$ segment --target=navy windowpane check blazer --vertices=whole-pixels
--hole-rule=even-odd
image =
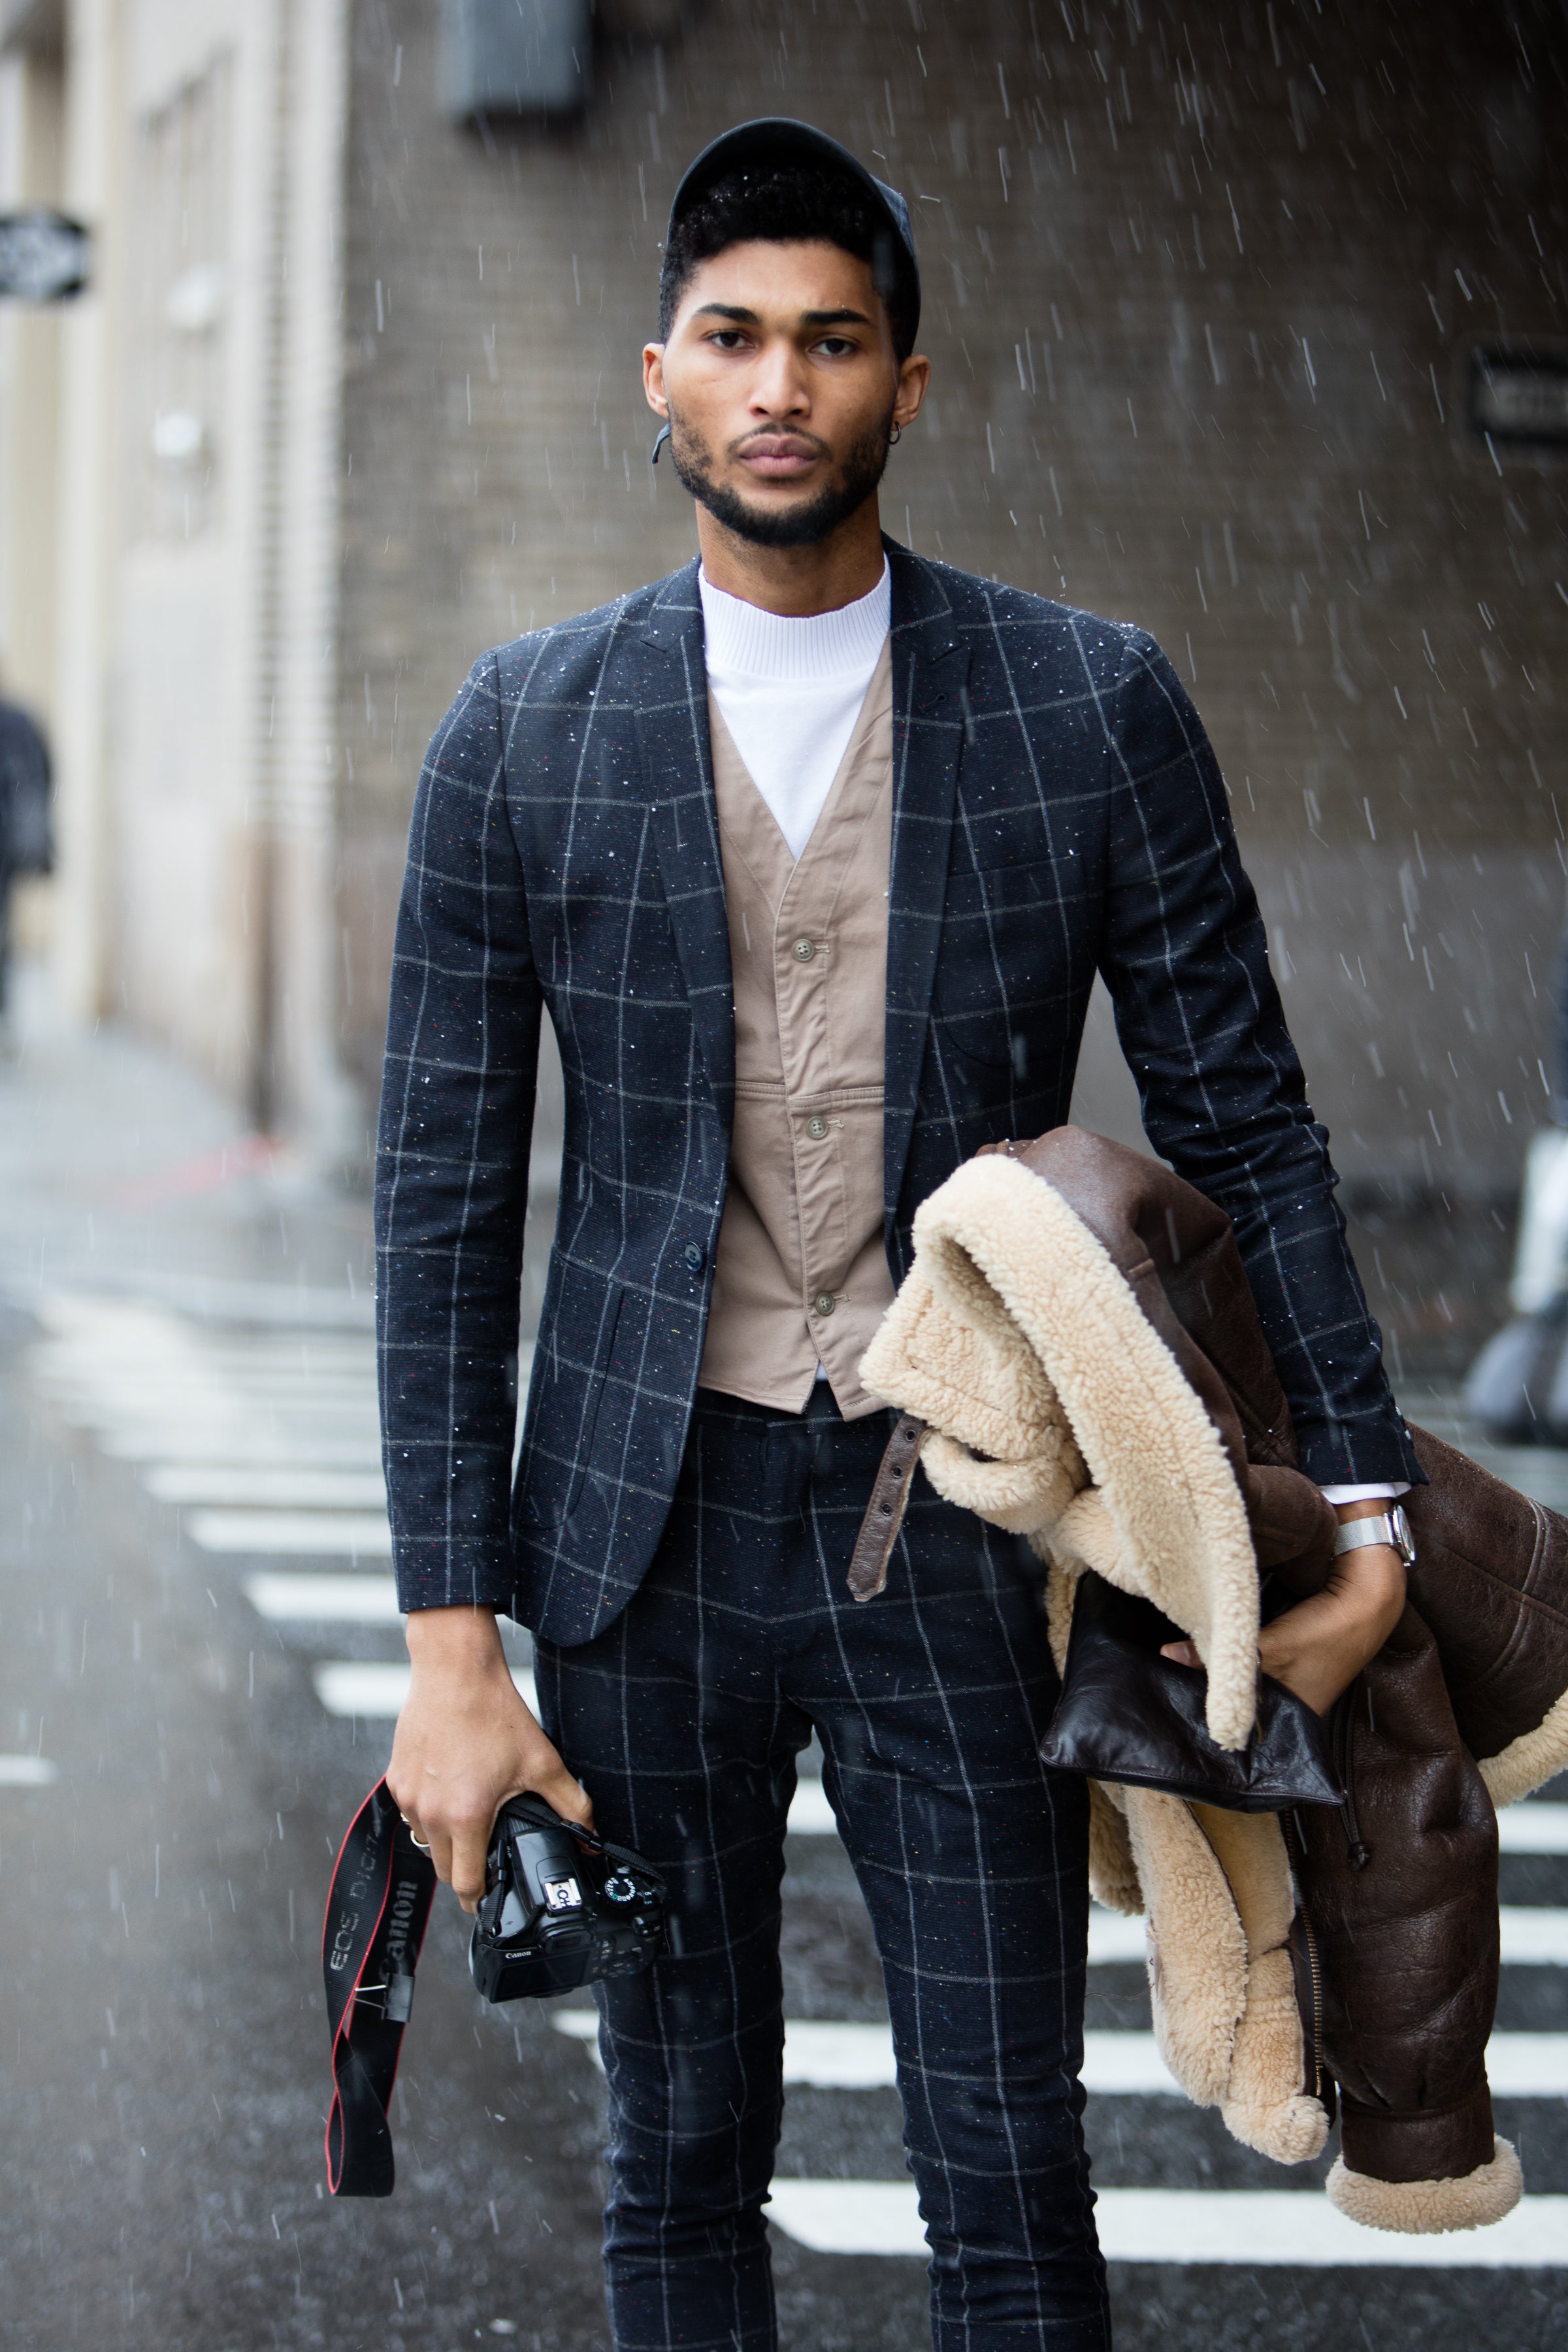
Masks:
[[[733,1085],[733,1024],[727,928],[710,752],[701,614],[694,564],[609,606],[484,655],[433,740],[414,811],[392,985],[376,1184],[382,1410],[396,1574],[404,1608],[487,1602],[567,1645],[592,1638],[623,1609],[647,1568],[669,1507],[693,1398],[725,1190]],[[886,1043],[885,1239],[895,1278],[906,1271],[917,1204],[983,1142],[1033,1136],[1067,1119],[1090,983],[1103,972],[1154,1150],[1231,1215],[1311,1475],[1321,1483],[1421,1478],[1381,1369],[1380,1342],[1347,1248],[1324,1130],[1312,1120],[1213,753],[1188,696],[1149,635],[924,561],[890,542],[895,762]],[[559,1036],[567,1105],[561,1206],[515,1482],[512,1474],[521,1251],[542,1007]]]

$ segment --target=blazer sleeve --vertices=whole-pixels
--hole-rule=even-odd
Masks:
[[[1112,807],[1107,913],[1100,956],[1123,1051],[1139,1086],[1144,1128],[1156,1152],[1229,1215],[1293,1417],[1303,1471],[1320,1484],[1424,1479],[1383,1370],[1382,1343],[1350,1252],[1325,1129],[1314,1119],[1268,958],[1264,922],[1239,856],[1219,766],[1192,702],[1164,655],[1146,633],[1129,630],[1120,676],[1105,709]]]
[[[433,740],[417,788],[395,937],[378,1142],[375,1196],[379,1368],[384,1455],[400,1606],[405,1611],[466,1602],[508,1607],[514,1586],[508,1521],[517,1396],[521,1266],[542,1001],[530,943],[524,878],[507,805],[500,686],[493,656],[478,663]]]

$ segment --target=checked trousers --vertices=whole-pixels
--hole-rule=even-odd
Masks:
[[[868,1905],[884,1971],[910,2164],[931,2247],[931,2326],[937,2352],[1105,2352],[1110,2338],[1081,2128],[1081,2063],[1088,1913],[1086,1796],[1082,1785],[1046,1773],[1035,1751],[1058,1687],[1022,1547],[940,1499],[920,1475],[883,1593],[865,1605],[850,1600],[846,1570],[892,1418],[884,1412],[847,1425],[823,1381],[799,1417],[700,1391],[675,1501],[650,1573],[618,1622],[585,1646],[535,1645],[544,1724],[593,1798],[598,1827],[665,1871],[671,1887],[669,1950],[650,1972],[597,1987],[610,2111],[605,2263],[616,2352],[773,2352],[777,2341],[764,2211],[782,2118],[781,1879],[796,1756],[816,1731],[826,1787]]]

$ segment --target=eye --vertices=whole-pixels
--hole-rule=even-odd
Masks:
[[[744,349],[746,339],[742,331],[736,328],[714,330],[707,339],[715,348],[728,352]]]
[[[858,348],[851,338],[839,335],[831,335],[821,338],[815,347],[817,352],[830,358],[836,358],[854,353]]]

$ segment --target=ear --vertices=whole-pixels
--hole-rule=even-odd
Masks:
[[[893,422],[900,430],[913,421],[920,412],[929,385],[931,368],[930,360],[922,355],[912,355],[902,362],[900,369],[899,384],[893,410]]]
[[[645,398],[649,408],[661,418],[668,418],[668,404],[664,385],[664,358],[665,347],[662,343],[651,342],[644,347],[642,359]]]

